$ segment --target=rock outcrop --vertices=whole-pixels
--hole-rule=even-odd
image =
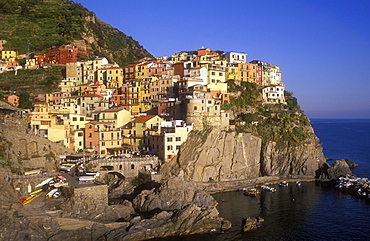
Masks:
[[[322,181],[331,181],[341,176],[350,175],[352,175],[352,171],[351,171],[350,167],[345,159],[341,159],[334,162],[332,166],[331,166],[327,163],[326,163],[321,166],[320,170],[318,170],[319,175],[318,179]]]
[[[161,210],[170,211],[183,209],[185,207],[193,204],[201,208],[211,208],[216,206],[216,202],[213,197],[201,190],[197,190],[195,185],[193,183],[184,181],[178,178],[170,179],[163,183],[159,189],[145,190],[140,193],[133,201],[133,205],[135,209],[141,212],[152,212],[157,210]]]
[[[181,147],[181,152],[174,158],[161,166],[161,173],[170,176],[178,176],[188,181],[201,182],[206,182],[235,181],[270,176],[279,176],[283,178],[296,177],[308,177],[313,178],[317,175],[316,171],[326,162],[322,151],[322,147],[318,144],[318,139],[312,132],[312,136],[303,143],[294,145],[272,142],[263,143],[262,139],[247,133],[228,132],[217,129],[214,129],[208,133],[194,132],[190,133],[188,139]]]
[[[4,176],[0,175],[0,186],[2,190],[0,201],[0,240],[7,240],[142,240],[161,237],[205,233],[214,230],[225,230],[231,228],[231,223],[220,217],[216,207],[216,203],[213,197],[203,191],[196,190],[195,185],[176,178],[164,181],[159,188],[155,188],[151,190],[144,190],[138,194],[133,203],[127,200],[119,205],[108,205],[108,200],[103,197],[105,192],[107,196],[107,186],[101,186],[78,188],[87,190],[74,191],[75,195],[68,199],[46,199],[42,195],[29,204],[23,207],[19,201],[17,194],[11,186],[9,181],[4,180]],[[144,213],[152,215],[139,215]],[[0,174],[8,171],[4,170]]]

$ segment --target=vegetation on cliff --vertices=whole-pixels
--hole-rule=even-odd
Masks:
[[[54,66],[49,68],[43,69],[39,69],[29,70],[23,69],[17,70],[17,75],[13,72],[5,72],[0,75],[0,90],[1,90],[0,94],[12,94],[16,90],[16,94],[20,96],[20,108],[30,108],[32,105],[27,97],[22,98],[23,95],[48,93],[55,91],[58,91],[58,86],[59,82],[63,79],[63,75],[64,67]]]
[[[310,123],[307,117],[305,116],[292,92],[285,91],[285,95],[286,103],[267,104],[263,103],[262,96],[262,90],[260,86],[255,83],[246,82],[242,82],[239,84],[232,80],[228,80],[228,86],[232,93],[230,103],[223,104],[222,108],[226,111],[232,112],[233,116],[235,117],[236,131],[239,132],[247,132],[260,137],[265,141],[287,142],[291,144],[300,143],[308,138],[311,132],[310,129]]]
[[[8,41],[5,46],[7,50],[13,50],[19,53],[37,54],[41,54],[51,47],[64,45],[79,41],[85,44],[90,51],[91,56],[104,56],[111,62],[117,62],[121,67],[144,57],[151,57],[152,55],[148,52],[136,41],[132,37],[127,35],[96,18],[93,12],[89,11],[81,5],[68,0],[4,0],[0,2],[0,12],[1,16],[0,21],[1,28],[0,33],[0,39]]]

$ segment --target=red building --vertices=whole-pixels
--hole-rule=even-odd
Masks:
[[[80,53],[88,55],[88,52],[86,48],[81,46],[75,46],[68,45],[64,46],[51,48],[45,55],[45,58],[47,63],[56,64],[65,64],[69,62],[74,62],[79,60],[78,55]]]
[[[113,98],[109,101],[111,101],[111,108],[114,109],[125,109],[129,111],[130,111],[131,107],[130,109],[129,87],[131,87],[126,84],[116,90],[115,91],[113,94]]]
[[[46,59],[44,55],[37,55],[39,56],[35,56],[35,64],[41,66],[45,65],[47,63],[46,60]]]
[[[173,64],[174,70],[174,75],[179,75],[180,77],[184,77],[184,63],[182,62],[177,62],[179,63],[175,63]]]

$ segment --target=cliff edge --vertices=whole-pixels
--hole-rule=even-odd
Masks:
[[[218,129],[214,129],[207,131],[195,131],[191,133],[187,140],[181,147],[181,152],[171,160],[163,164],[161,168],[161,174],[168,176],[177,176],[187,181],[193,181],[203,186],[211,186],[215,183],[223,182],[228,183],[237,182],[245,185],[256,179],[266,180],[294,178],[305,179],[319,177],[317,172],[326,161],[321,146],[311,127],[307,127],[310,134],[308,138],[303,142],[294,144],[287,142],[265,141],[261,138],[248,133],[238,133],[234,131],[225,131]],[[221,187],[221,189],[230,189]]]

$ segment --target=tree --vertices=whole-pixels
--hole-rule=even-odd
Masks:
[[[30,97],[29,93],[23,90],[22,90],[19,95],[19,108],[28,109],[30,109],[34,106],[32,106],[32,102],[30,101]]]

